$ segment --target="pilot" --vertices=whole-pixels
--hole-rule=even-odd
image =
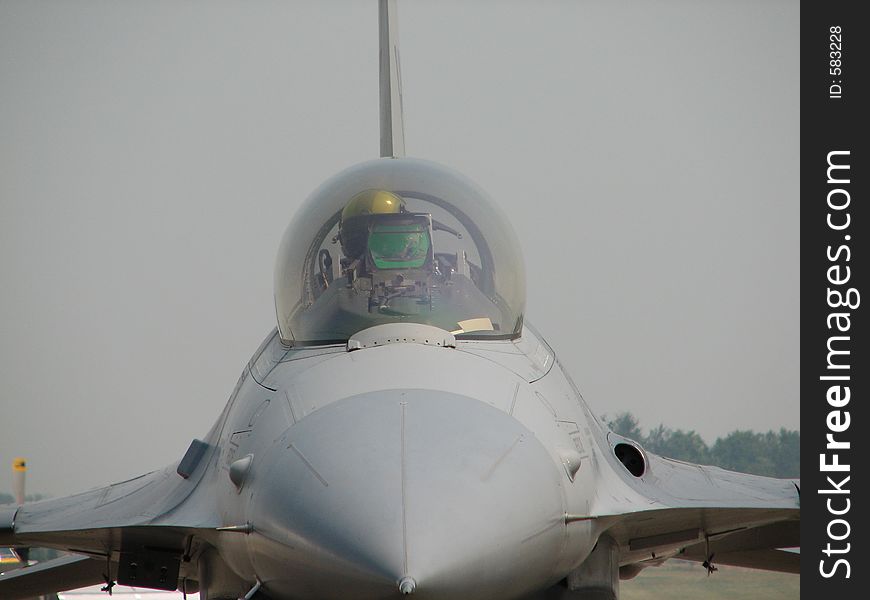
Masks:
[[[404,201],[398,195],[384,190],[370,189],[355,195],[347,204],[342,211],[339,228],[339,238],[344,256],[351,261],[359,258],[365,253],[368,241],[369,227],[374,215],[397,214],[405,211]]]
[[[370,189],[355,195],[342,210],[338,236],[344,256],[341,261],[342,269],[347,278],[347,285],[369,295],[369,311],[375,306],[380,310],[386,310],[391,299],[401,297],[418,301],[429,297],[430,277],[437,273],[431,236],[432,220],[429,213],[415,213],[407,211],[404,200],[393,192],[377,189]]]

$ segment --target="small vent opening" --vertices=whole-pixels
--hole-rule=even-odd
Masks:
[[[645,471],[645,464],[643,456],[639,449],[632,445],[627,443],[618,443],[614,448],[614,453],[617,458],[634,477],[641,477]]]

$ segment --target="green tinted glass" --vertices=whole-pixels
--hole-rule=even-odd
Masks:
[[[430,246],[430,241],[427,228],[421,225],[409,224],[401,225],[375,225],[369,235],[368,246],[376,267],[380,269],[407,268],[420,268],[426,262]]]

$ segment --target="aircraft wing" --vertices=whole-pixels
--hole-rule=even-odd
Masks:
[[[172,590],[177,589],[182,562],[191,554],[194,537],[199,541],[211,539],[220,525],[217,513],[207,501],[185,502],[196,491],[208,460],[198,460],[193,469],[181,473],[184,462],[122,482],[70,496],[0,509],[0,546],[53,548],[74,554],[0,575],[0,599],[28,598],[36,591],[40,594],[103,581],[103,573],[109,573],[111,579],[129,585],[132,576],[138,586]],[[195,442],[203,459],[212,454],[207,444]],[[152,570],[145,573],[145,563]]]
[[[186,518],[170,517],[168,513],[179,506],[194,489],[196,483],[179,476],[173,467],[156,471],[129,480],[70,496],[0,509],[0,545],[49,547],[63,550],[102,554],[117,543],[117,536],[123,532],[158,526],[162,528],[175,529],[201,526],[200,517],[191,522]]]
[[[800,501],[798,480],[778,479],[734,472],[715,467],[692,464],[647,454],[649,469],[640,478],[624,477],[635,493],[604,499],[602,510],[595,516],[607,525],[607,533],[619,543],[621,565],[653,563],[672,557],[704,562],[713,554],[715,563],[799,573],[799,554],[777,550],[799,546]]]
[[[17,569],[0,574],[0,597],[11,600],[36,597],[67,589],[74,589],[104,582],[103,574],[107,571],[105,562],[85,556],[73,555],[65,555],[58,558]]]
[[[713,563],[798,574],[800,570],[800,553],[781,549],[800,546],[799,521],[781,521],[768,525],[744,530],[727,535],[711,541],[708,549],[706,543],[699,543],[684,549],[674,557],[703,563],[711,553],[714,558]]]

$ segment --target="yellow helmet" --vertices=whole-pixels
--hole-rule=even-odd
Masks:
[[[404,211],[404,200],[396,194],[385,190],[369,189],[357,194],[347,203],[342,211],[339,232],[339,237],[344,255],[351,258],[357,257],[363,253],[365,248],[368,224],[371,216],[383,214],[395,214]]]
[[[376,214],[390,214],[400,212],[404,206],[404,201],[394,193],[384,190],[370,189],[359,193],[352,198],[343,209],[341,217],[342,222],[350,218],[361,216]]]

